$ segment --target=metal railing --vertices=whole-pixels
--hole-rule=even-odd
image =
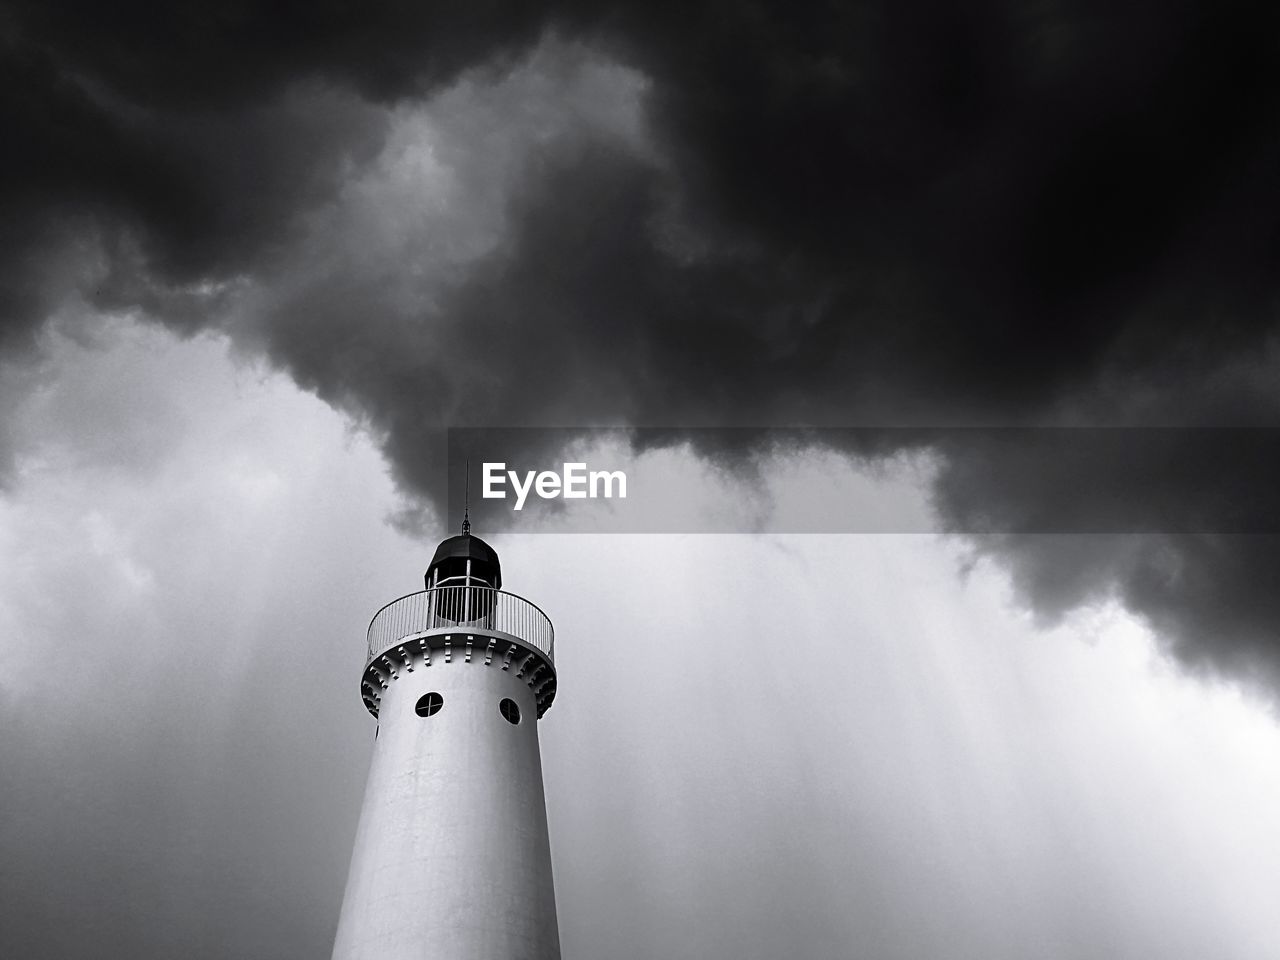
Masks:
[[[444,586],[407,595],[389,603],[376,613],[369,626],[366,664],[405,638],[430,631],[454,629],[461,631],[469,629],[501,632],[512,636],[541,652],[553,661],[554,635],[551,621],[536,605],[514,594],[482,586]]]

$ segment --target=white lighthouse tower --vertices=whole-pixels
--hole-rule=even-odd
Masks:
[[[552,624],[535,604],[502,590],[499,557],[487,543],[471,535],[464,521],[463,534],[441,542],[426,573],[426,590],[397,599],[377,612],[369,626],[367,658],[361,684],[364,703],[379,723],[333,954],[334,960],[559,960],[560,954],[537,725],[556,693]]]

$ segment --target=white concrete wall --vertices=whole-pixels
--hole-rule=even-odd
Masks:
[[[528,686],[497,661],[485,666],[482,652],[468,663],[456,652],[449,664],[437,652],[430,667],[416,661],[413,673],[402,669],[383,694],[376,742],[333,954],[334,960],[558,960],[560,956],[534,697]],[[431,690],[442,694],[444,707],[431,718],[417,717],[414,707],[419,697]],[[499,713],[499,702],[507,696],[520,705],[521,722],[513,727]]]

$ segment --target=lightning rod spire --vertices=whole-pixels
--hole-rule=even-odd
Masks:
[[[466,477],[464,489],[464,514],[461,531],[463,535],[469,535],[470,530],[469,509],[469,458],[466,462]]]

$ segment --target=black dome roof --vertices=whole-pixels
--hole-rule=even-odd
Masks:
[[[440,579],[453,576],[462,576],[465,572],[467,560],[471,560],[472,575],[490,583],[496,588],[501,588],[501,572],[498,554],[491,546],[478,537],[468,534],[462,534],[444,539],[438,546],[426,573],[426,581],[430,584],[433,572],[440,567]]]

